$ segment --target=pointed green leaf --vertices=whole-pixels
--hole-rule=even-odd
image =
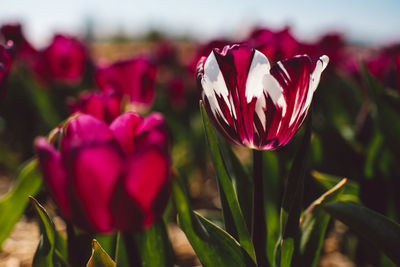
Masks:
[[[190,206],[187,196],[179,179],[176,177],[173,187],[173,195],[178,214],[178,221],[179,225],[186,235],[189,241],[203,265],[209,267],[231,266],[244,267],[256,266],[253,260],[234,238],[217,226],[201,216],[193,212]]]
[[[115,267],[116,265],[115,263],[95,239],[92,242],[92,246],[93,246],[92,250],[92,254],[88,262],[87,267]]]
[[[116,248],[117,238],[117,234],[113,233],[111,234],[97,234],[95,237],[96,241],[100,244],[101,244],[101,248],[112,258],[114,259],[115,257]]]
[[[34,206],[36,213],[38,217],[38,221],[41,234],[39,244],[35,253],[32,265],[34,267],[49,266],[47,267],[56,266],[67,266],[65,260],[60,252],[56,250],[56,245],[58,237],[54,224],[50,218],[46,211],[33,197],[29,197],[29,198]]]
[[[28,163],[24,164],[19,174],[16,185],[12,189],[5,197],[0,200],[0,249],[2,244],[11,232],[14,226],[22,216],[29,202],[28,196],[37,194],[41,188],[42,180],[37,168],[37,160],[30,160]]]
[[[276,262],[275,264],[279,266],[290,266],[292,255],[289,251],[293,251],[292,246],[286,246],[285,242],[290,244],[295,241],[291,241],[287,240],[295,237],[298,232],[300,216],[302,207],[301,206],[303,196],[304,178],[306,167],[309,151],[311,135],[311,117],[309,117],[306,122],[306,127],[302,141],[293,161],[291,169],[287,180],[281,208],[280,223],[280,237],[277,244],[277,248],[275,256]],[[283,251],[286,247],[290,249],[287,251]]]
[[[253,183],[252,178],[242,164],[235,154],[232,150],[231,145],[221,137],[222,138],[218,138],[220,144],[220,148],[223,156],[224,161],[226,165],[226,169],[232,179],[232,182],[234,186],[242,213],[247,225],[247,229],[250,229],[252,223],[252,219]]]
[[[322,207],[322,205],[333,201],[336,201],[344,190],[347,179],[343,179],[339,183],[332,188],[311,204],[304,213],[300,228],[300,234],[299,247],[295,254],[293,266],[308,266],[312,267],[317,266],[327,227],[329,222],[330,216]]]
[[[394,222],[388,218],[365,207],[353,203],[341,202],[336,202],[332,203],[328,203],[322,207],[335,218],[341,221],[348,226],[349,226],[352,231],[369,242],[371,245],[385,253],[392,261],[398,265],[400,265],[400,225]]]
[[[340,201],[347,202],[345,201],[355,202],[359,202],[360,187],[358,183],[352,180],[348,180],[343,188],[343,192],[339,195],[337,200],[334,201]],[[341,182],[343,178],[337,176],[319,172],[317,171],[312,171],[312,175],[324,189],[325,190],[330,190],[334,187],[340,182]]]
[[[226,165],[222,156],[216,136],[213,128],[204,107],[202,103],[200,105],[203,122],[211,157],[216,175],[218,187],[220,195],[226,229],[228,233],[238,240],[241,245],[253,259],[255,258],[254,249],[251,240],[250,234],[248,229],[240,207],[238,198],[230,176],[226,169]]]

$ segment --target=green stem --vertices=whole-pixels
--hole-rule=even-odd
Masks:
[[[254,177],[253,186],[254,190],[253,195],[253,211],[252,240],[254,247],[258,266],[269,266],[266,254],[266,243],[267,237],[266,226],[266,222],[264,214],[263,173],[262,175],[262,151],[253,150],[253,165]]]

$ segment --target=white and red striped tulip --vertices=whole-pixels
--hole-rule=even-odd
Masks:
[[[197,73],[198,80],[202,88],[202,98],[209,117],[219,132],[231,142],[260,150],[267,150],[279,148],[287,144],[305,119],[322,72],[326,67],[329,60],[327,56],[321,56],[314,66],[307,55],[300,55],[281,61],[271,66],[266,56],[260,52],[245,45],[225,46],[222,50],[214,49],[207,58],[203,57],[199,62]]]

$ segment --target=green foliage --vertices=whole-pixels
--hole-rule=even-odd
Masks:
[[[236,239],[252,258],[255,256],[253,247],[250,236],[239,202],[232,179],[229,175],[223,158],[221,152],[215,133],[204,107],[202,103],[200,104],[204,127],[211,156],[218,183],[218,187],[222,204],[225,223],[226,231]]]
[[[236,240],[226,232],[198,214],[194,213],[190,206],[186,193],[179,178],[176,178],[173,187],[173,194],[174,200],[178,213],[178,219],[179,225],[185,233],[189,241],[203,265],[208,267],[233,266],[246,266],[250,267],[255,265],[253,260]]]
[[[11,232],[14,226],[22,216],[29,202],[28,196],[37,194],[41,188],[42,180],[37,168],[37,164],[36,160],[31,160],[22,166],[22,167],[15,185],[7,195],[0,200],[0,249],[2,244]]]
[[[115,263],[100,245],[97,241],[98,240],[93,240],[92,243],[93,248],[92,249],[92,254],[88,262],[87,267],[115,267],[116,265]]]
[[[304,179],[311,135],[311,118],[308,118],[306,125],[306,130],[304,134],[303,139],[298,151],[295,156],[286,184],[285,191],[281,208],[280,223],[280,234],[275,255],[276,265],[281,266],[290,266],[292,258],[292,253],[294,250],[293,245],[294,239],[298,232],[299,228],[299,223],[302,206]]]
[[[41,234],[39,244],[35,253],[32,265],[34,267],[39,267],[46,266],[50,267],[55,266],[67,266],[63,252],[65,252],[66,245],[64,240],[55,229],[54,223],[52,221],[44,208],[32,197],[29,198],[34,206],[38,219]]]
[[[333,217],[341,221],[345,224],[349,226],[351,230],[364,239],[368,241],[370,245],[384,252],[392,261],[398,265],[400,264],[400,226],[386,217],[367,208],[353,203],[337,202],[329,203],[323,206],[326,211]]]
[[[300,234],[296,243],[297,243],[296,251],[293,266],[308,266],[312,267],[317,266],[326,231],[331,216],[321,207],[325,204],[339,199],[342,193],[345,189],[347,185],[346,183],[347,179],[343,179],[310,205],[303,214],[300,226]]]

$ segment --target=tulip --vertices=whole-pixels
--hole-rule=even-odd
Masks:
[[[127,96],[130,101],[130,103],[139,108],[148,108],[152,103],[154,99],[154,86],[156,75],[156,68],[146,57],[138,57],[130,60],[120,61],[108,66],[99,68],[96,73],[95,78],[99,88],[103,91],[114,91],[121,96]]]
[[[1,34],[6,41],[12,41],[14,45],[15,53],[16,60],[19,60],[31,66],[32,66],[34,60],[38,53],[34,47],[27,41],[23,33],[21,24],[6,24],[1,26],[0,30]]]
[[[265,28],[256,29],[251,33],[249,38],[245,41],[249,46],[253,47],[258,50],[262,53],[265,54],[272,63],[276,63],[277,61],[292,57],[299,53],[300,46],[301,44],[294,38],[290,32],[290,28],[287,27],[282,30],[275,32]]]
[[[64,127],[59,129],[61,137],[58,151],[45,137],[40,137],[35,140],[35,148],[45,183],[64,217],[90,233],[115,231],[130,232],[144,229],[150,226],[160,218],[168,200],[170,189],[170,180],[169,176],[170,162],[166,123],[160,114],[154,113],[144,118],[135,113],[128,112],[119,116],[108,126],[102,121],[92,116],[84,114],[77,115],[69,119]]]
[[[214,125],[224,137],[233,143],[260,150],[276,149],[287,144],[305,119],[314,93],[320,80],[320,75],[327,65],[329,60],[327,56],[322,56],[313,67],[309,57],[305,55],[300,55],[286,60],[280,61],[271,67],[267,57],[260,52],[245,45],[234,45],[232,46],[225,46],[223,50],[214,49],[207,58],[201,58],[198,67],[198,81],[202,88],[202,97],[206,110]]]
[[[85,46],[75,38],[62,35],[55,35],[51,43],[42,53],[43,61],[45,70],[41,69],[44,81],[57,81],[74,83],[80,81],[83,75],[83,74],[87,60],[87,52]]]
[[[0,46],[0,100],[2,100],[5,94],[8,77],[11,67],[12,60],[11,49],[12,51],[12,46],[10,45],[6,45],[5,47],[1,45]]]
[[[70,112],[73,113],[79,112],[82,113],[89,114],[100,119],[108,124],[112,122],[116,117],[121,114],[121,99],[115,93],[99,92],[90,92],[84,91],[79,95],[78,99],[69,102]]]

